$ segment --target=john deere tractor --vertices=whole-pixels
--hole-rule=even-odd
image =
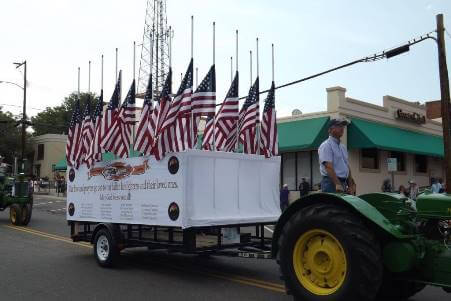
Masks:
[[[2,211],[9,207],[10,209],[10,220],[13,225],[28,225],[32,215],[33,197],[28,188],[28,183],[26,179],[22,174],[17,177],[8,177],[4,171],[0,169],[0,211]]]
[[[398,194],[382,193],[374,193],[357,196],[341,194],[318,193],[303,198],[292,204],[281,217],[275,230],[273,238],[273,255],[278,261],[288,292],[295,296],[295,300],[324,301],[404,300],[416,294],[427,285],[442,287],[446,292],[451,293],[451,233],[450,229],[451,211],[451,195],[426,192],[419,196],[414,210],[413,201]]]

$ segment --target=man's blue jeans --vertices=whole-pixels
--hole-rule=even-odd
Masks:
[[[324,192],[332,193],[336,193],[336,187],[334,183],[330,177],[324,176],[323,177],[321,183],[321,191]],[[343,187],[343,191],[347,192],[346,191],[347,183],[347,179],[342,178],[338,178],[340,181]]]

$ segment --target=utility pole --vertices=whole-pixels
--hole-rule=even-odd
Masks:
[[[24,172],[25,151],[26,129],[27,122],[26,109],[26,100],[27,78],[27,64],[26,60],[21,63],[13,63],[16,65],[16,69],[22,66],[23,64],[24,68],[24,83],[22,88],[23,90],[23,111],[21,123],[22,123],[22,147],[20,164],[21,166],[21,172]]]
[[[437,24],[437,37],[439,68],[440,81],[441,99],[441,110],[443,131],[444,153],[444,164],[446,176],[446,189],[449,194],[451,191],[451,167],[450,122],[450,95],[449,80],[446,59],[446,54],[444,32],[445,31],[444,26],[443,14],[439,14],[436,16]]]

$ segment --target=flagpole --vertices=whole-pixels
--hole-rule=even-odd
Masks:
[[[191,110],[191,137],[191,143],[192,143],[191,147],[194,149],[195,149],[194,140],[195,137],[194,136],[198,134],[196,133],[194,133],[194,117],[192,109]],[[193,61],[193,50],[194,32],[194,18],[192,14],[191,19],[191,58]],[[196,83],[197,81],[197,67],[196,69]],[[197,90],[197,87],[196,88]]]
[[[196,90],[198,86],[198,67],[196,67]]]
[[[272,82],[274,82],[274,44],[272,44]]]
[[[260,155],[261,142],[260,140],[261,130],[261,126],[259,118],[259,103],[257,103],[257,118],[256,122],[257,140],[258,149],[257,150],[257,154]],[[259,39],[257,36],[256,41],[256,58],[257,80],[259,77]]]
[[[213,151],[216,151],[215,130],[216,120],[216,116],[213,116]],[[215,22],[213,22],[213,65],[215,65]]]
[[[230,63],[231,69],[230,68],[231,74],[231,84],[233,81],[233,58],[231,55],[230,59]]]
[[[91,61],[89,61],[88,76],[88,94],[90,93],[90,89],[91,77]]]
[[[250,85],[252,88],[252,50],[250,50]]]
[[[115,57],[116,63],[115,61],[115,66],[116,82],[118,79],[118,48],[116,48],[115,51]]]
[[[240,132],[239,125],[239,115],[238,117],[236,127],[236,146],[235,152],[238,152],[239,148],[239,130]],[[236,71],[238,75],[238,30],[236,30]]]
[[[136,41],[134,41],[133,44],[133,75],[134,91],[136,97],[136,85],[135,81],[136,73]],[[134,149],[135,137],[136,136],[135,129],[135,122],[133,122],[132,125],[132,143],[133,147],[130,145],[128,157],[130,158],[131,156],[132,150]],[[136,105],[136,98],[135,100],[135,107]],[[136,114],[135,117],[136,119]]]
[[[80,100],[80,67],[78,67],[78,89],[77,87],[78,100]]]
[[[104,57],[102,53],[101,58],[101,91],[103,91],[103,78],[104,62]]]

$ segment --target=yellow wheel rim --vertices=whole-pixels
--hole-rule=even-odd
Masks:
[[[17,216],[16,211],[15,209],[12,209],[10,215],[11,222],[14,224],[16,221]]]
[[[338,240],[330,233],[326,231],[318,229],[314,229],[302,234],[297,241],[294,248],[293,257],[293,264],[296,276],[303,287],[315,295],[331,295],[341,288],[346,277],[347,271],[347,266],[346,255],[343,248]]]

